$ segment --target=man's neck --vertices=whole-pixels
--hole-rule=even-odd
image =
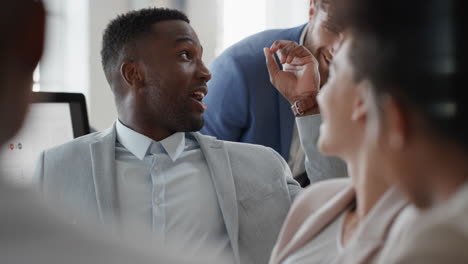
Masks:
[[[148,124],[143,124],[126,120],[122,120],[122,118],[119,118],[120,122],[125,126],[153,140],[158,142],[163,140],[169,137],[175,133],[177,131],[173,131],[156,126],[152,126]],[[148,123],[150,122],[145,122]]]
[[[312,26],[310,23],[306,26],[306,30],[304,38],[303,46],[307,48],[309,51],[313,53],[315,48],[314,47],[312,36]]]

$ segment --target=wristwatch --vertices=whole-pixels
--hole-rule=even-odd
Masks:
[[[304,113],[317,105],[316,101],[311,98],[307,98],[305,99],[301,99],[296,101],[292,104],[291,108],[295,116],[302,116]]]

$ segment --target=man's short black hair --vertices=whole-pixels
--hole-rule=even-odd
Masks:
[[[120,53],[126,46],[142,36],[151,32],[152,25],[158,22],[170,20],[181,20],[190,23],[188,17],[180,11],[172,9],[162,8],[146,8],[139,10],[133,11],[120,15],[116,18],[110,21],[104,32],[102,42],[101,57],[102,65],[108,81],[110,81],[110,74],[113,67],[117,66]]]

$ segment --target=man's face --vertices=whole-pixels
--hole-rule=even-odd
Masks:
[[[145,114],[144,122],[154,122],[159,126],[171,132],[180,132],[197,131],[202,128],[204,122],[202,115],[206,108],[202,101],[203,97],[207,94],[207,82],[212,77],[202,60],[203,50],[196,34],[188,23],[178,20],[169,20],[153,24],[153,34],[140,42],[137,46],[138,55],[142,62],[143,67],[144,86],[141,90],[136,107],[141,108],[139,112]]]
[[[329,66],[336,52],[339,48],[343,40],[343,34],[335,32],[330,25],[328,21],[328,15],[325,11],[318,9],[317,13],[313,16],[310,19],[309,27],[306,38],[307,38],[306,43],[311,43],[307,46],[311,51],[319,63],[319,69],[321,81],[321,87],[325,84],[328,79]]]

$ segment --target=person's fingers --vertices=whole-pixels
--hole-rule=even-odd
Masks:
[[[297,43],[293,42],[292,42],[288,44],[281,49],[280,48],[280,52],[284,54],[284,58],[285,58],[283,62],[282,62],[283,64],[288,63],[294,58],[295,54],[293,51],[298,47],[300,47]]]
[[[288,52],[288,56],[286,62],[287,64],[291,64],[294,59],[294,58],[303,56],[303,46],[296,46]]]
[[[319,63],[317,59],[312,55],[310,54],[309,56],[299,57],[294,57],[292,61],[288,64],[295,66],[300,66],[311,63],[317,67],[318,67]]]
[[[276,52],[280,49],[291,43],[293,41],[285,40],[276,40],[271,46],[270,48],[272,52]]]
[[[273,55],[273,52],[268,48],[264,48],[264,52],[266,60],[266,63],[270,78],[270,80],[273,84],[274,80],[274,77],[280,70],[278,65]]]
[[[285,40],[277,40],[272,44],[271,49],[270,47],[271,52],[277,52],[281,64],[290,64],[294,61],[296,65],[300,62],[310,62],[311,59],[307,60],[297,60],[297,58],[308,57],[314,57],[309,50],[303,46],[296,43],[296,42]]]
[[[279,53],[279,57],[281,64],[285,64],[287,60],[289,54],[291,50],[298,46],[299,45],[295,42],[287,40],[277,40],[272,44],[271,48],[270,48],[272,52],[277,52]]]
[[[287,61],[289,57],[291,52],[297,45],[295,42],[290,42],[288,43],[282,47],[281,47],[279,51],[282,55],[283,60],[280,62],[283,64],[287,63]]]

